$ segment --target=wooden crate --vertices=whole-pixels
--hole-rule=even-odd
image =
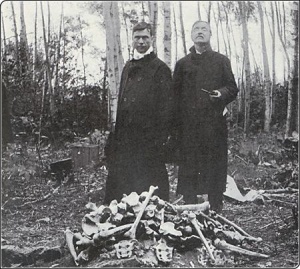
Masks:
[[[87,165],[92,164],[92,162],[96,162],[95,163],[99,162],[99,145],[93,145],[77,144],[73,144],[71,148],[71,154],[74,165],[74,170],[78,170],[78,169],[86,166]]]

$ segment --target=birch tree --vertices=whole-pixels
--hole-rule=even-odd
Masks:
[[[35,82],[36,78],[36,73],[37,55],[37,22],[38,8],[38,4],[39,3],[35,2],[35,11],[34,28],[34,45],[33,56],[32,73],[32,79],[33,83]]]
[[[19,41],[17,28],[16,19],[14,8],[13,1],[9,2],[11,3],[12,17],[13,21],[13,24],[14,28],[13,26],[15,40],[16,52],[15,51],[16,56],[16,60],[18,68],[19,73],[20,71],[20,67],[19,50]]]
[[[251,81],[250,70],[249,49],[249,37],[247,23],[247,14],[246,3],[244,2],[238,2],[241,19],[243,34],[242,46],[244,53],[244,60],[245,82],[245,90],[244,111],[244,131],[247,136],[249,132],[250,107],[250,97]]]
[[[47,41],[46,34],[45,24],[43,8],[42,1],[40,1],[41,11],[42,20],[43,34],[44,45],[45,53],[45,59],[46,71],[46,75],[47,79],[46,80],[49,92],[50,102],[50,114],[53,115],[54,113],[55,108],[53,92],[52,88],[51,77],[51,72],[49,56],[49,45]],[[45,96],[45,91],[44,94]]]
[[[157,1],[148,1],[149,17],[150,24],[152,25],[153,37],[153,48],[155,53],[157,53],[156,38],[157,26],[158,10],[158,6]]]
[[[24,2],[22,1],[20,1],[20,21],[21,25],[20,30],[20,41],[22,48],[23,46],[25,50],[25,54],[29,53],[28,52],[28,45],[26,29],[25,21],[24,16]]]
[[[275,112],[275,109],[274,94],[276,86],[276,76],[275,61],[275,57],[276,51],[275,53],[276,43],[276,39],[275,24],[274,7],[272,2],[270,2],[271,14],[271,25],[267,14],[267,16],[266,16],[269,28],[270,33],[272,40],[272,78],[271,97],[271,110],[272,116]]]
[[[171,2],[169,1],[165,1],[163,2],[164,14],[164,59],[166,64],[171,68],[171,58],[172,60],[171,53],[172,52],[171,50],[172,46],[171,45],[172,36],[171,21]]]
[[[264,16],[262,7],[261,3],[257,0],[258,9],[260,20],[261,37],[262,47],[263,68],[264,72],[264,87],[265,107],[264,128],[265,133],[270,131],[271,115],[271,85],[269,67],[266,45],[265,37],[264,22]]]
[[[118,1],[112,1],[110,2],[103,2],[103,10],[104,20],[106,32],[106,44],[107,66],[107,70],[109,82],[109,98],[108,102],[109,104],[108,109],[109,121],[109,126],[108,126],[111,131],[115,131],[114,130],[116,119],[117,107],[118,95],[120,83],[122,69],[124,64],[121,47],[120,34],[120,24],[118,8]]]
[[[285,135],[286,137],[291,135],[291,129],[292,109],[293,94],[292,87],[292,83],[291,78],[292,80],[290,59],[287,50],[287,48],[284,35],[285,35],[284,30],[284,29],[281,24],[281,17],[278,5],[275,1],[275,8],[277,21],[277,25],[278,35],[284,50],[285,57],[287,61],[287,65],[288,83],[288,100],[287,111],[286,126]]]
[[[300,37],[298,36],[299,30],[299,4],[296,0],[295,2],[294,0],[292,9],[293,27],[294,50],[293,61],[292,82],[292,88],[293,92],[292,99],[293,100],[292,107],[292,114],[291,125],[290,130],[287,130],[287,135],[291,135],[291,132],[295,130],[299,133],[299,113],[298,115],[299,108],[298,101],[297,103],[299,90],[298,85],[299,65],[298,61],[299,57],[299,42],[298,38]]]
[[[185,33],[183,19],[182,4],[181,0],[180,2],[179,0],[179,9],[180,15],[179,13],[180,19],[180,23],[182,36],[182,40],[183,44],[184,54],[187,55],[186,41],[185,37]]]
[[[197,6],[198,16],[198,20],[201,20],[201,16],[200,7],[200,1],[197,1]]]
[[[177,63],[178,55],[178,51],[177,53],[178,47],[177,45],[178,41],[178,35],[177,30],[176,17],[174,5],[173,6],[173,15],[174,15],[173,19],[174,25],[175,41],[175,60]]]

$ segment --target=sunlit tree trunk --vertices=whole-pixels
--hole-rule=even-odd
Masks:
[[[59,65],[61,58],[61,43],[62,33],[63,15],[63,2],[61,7],[62,11],[60,18],[59,30],[57,44],[56,54],[55,69],[54,76],[53,81],[54,79],[53,85],[54,91],[56,94],[55,98],[58,97],[60,97],[59,90]]]
[[[83,69],[83,73],[84,89],[86,86],[86,70],[84,56],[84,43],[83,36],[82,25],[80,15],[78,18],[80,26],[80,30],[81,46],[81,53],[82,63]]]
[[[213,10],[213,14],[216,26],[216,33],[217,47],[217,51],[220,52],[220,47],[219,42],[220,44],[219,39],[219,25],[220,19],[219,15],[217,19],[216,13],[214,8]]]
[[[211,19],[211,9],[212,3],[210,0],[208,3],[207,19],[208,23],[210,23]]]
[[[171,61],[172,57],[171,56],[172,50],[171,42],[172,38],[171,19],[171,2],[169,1],[165,1],[163,2],[164,14],[164,60],[167,65],[171,68]]]
[[[270,2],[271,14],[271,18],[272,24],[271,26],[267,14],[266,17],[268,22],[270,33],[272,40],[272,78],[271,97],[271,119],[273,114],[274,116],[275,111],[275,107],[274,96],[276,85],[276,78],[275,59],[275,54],[276,42],[275,35],[276,37],[275,26],[274,8],[272,2]]]
[[[124,9],[124,2],[121,2],[121,3],[123,18],[125,26],[126,35],[127,43],[128,58],[130,61],[131,57],[131,44],[130,46],[131,40],[129,36],[128,26],[127,21],[127,16]]]
[[[4,25],[4,20],[2,12],[1,13],[1,17],[2,21],[1,19],[2,26],[2,30],[3,44],[3,48],[2,50],[4,58],[5,56],[5,52],[7,47],[6,38],[6,33]]]
[[[32,77],[33,83],[35,82],[36,78],[36,73],[37,55],[37,20],[38,8],[38,4],[39,3],[35,2],[35,11],[34,28],[34,45],[33,58],[32,73]]]
[[[174,5],[173,6],[173,13],[174,17],[173,20],[174,24],[175,40],[175,60],[177,63],[178,55],[178,44],[177,46],[178,40],[178,35],[177,30],[176,17]]]
[[[258,0],[257,2],[260,20],[261,37],[262,47],[263,66],[264,70],[264,86],[265,106],[264,129],[265,133],[270,131],[271,116],[271,82],[270,78],[269,65],[267,53],[265,37],[264,24],[264,16],[262,7],[260,2]]]
[[[24,2],[22,1],[20,1],[20,21],[21,25],[20,32],[20,42],[22,45],[20,46],[24,46],[26,55],[28,52],[28,45],[26,29],[25,21],[24,10]]]
[[[120,25],[118,7],[118,1],[112,1],[110,2],[103,2],[103,8],[104,20],[106,31],[106,50],[108,69],[108,76],[110,88],[109,97],[109,129],[113,132],[115,127],[117,108],[118,94],[119,90],[121,74],[124,63],[122,54],[120,36]]]
[[[185,37],[185,33],[183,19],[182,4],[181,0],[180,2],[179,0],[179,9],[180,15],[179,13],[180,19],[180,23],[182,36],[182,40],[183,44],[184,54],[187,55],[186,41]]]
[[[200,7],[200,1],[197,1],[197,6],[198,16],[198,20],[201,20],[201,16]]]
[[[289,136],[291,133],[291,127],[292,107],[292,102],[293,98],[292,83],[290,83],[292,78],[291,72],[291,68],[290,59],[287,51],[287,47],[284,38],[284,34],[282,29],[282,25],[280,25],[281,20],[281,16],[279,12],[279,9],[276,2],[275,3],[275,8],[277,21],[277,25],[278,35],[282,45],[287,63],[288,84],[288,101],[287,112],[286,125],[285,136]]]
[[[293,33],[294,43],[293,67],[292,80],[292,89],[293,93],[292,98],[292,113],[291,126],[290,130],[288,130],[287,134],[290,135],[292,131],[296,130],[299,134],[299,118],[298,110],[299,112],[298,97],[299,92],[298,83],[298,75],[299,70],[298,69],[299,65],[298,61],[299,53],[299,46],[298,48],[299,42],[298,37],[299,30],[298,25],[299,27],[299,3],[296,1],[294,1],[293,4],[292,14],[294,31]]]
[[[47,82],[50,100],[50,112],[51,116],[54,114],[55,110],[54,98],[53,93],[51,79],[51,72],[49,56],[49,48],[48,43],[46,37],[46,33],[44,17],[42,2],[42,1],[40,2],[41,8],[42,23],[43,29],[43,34],[45,53],[45,61],[47,78]]]
[[[155,53],[157,53],[156,38],[157,26],[158,10],[158,6],[157,1],[148,1],[149,17],[150,23],[152,24],[153,34],[153,48]]]
[[[245,63],[244,67],[246,79],[245,92],[244,109],[245,107],[244,116],[244,129],[245,135],[249,135],[249,130],[250,108],[250,99],[251,81],[250,70],[249,49],[249,38],[247,22],[247,16],[246,3],[242,1],[238,2],[239,6],[242,24],[243,36],[242,46],[244,53],[244,57]]]
[[[225,38],[225,36],[223,28],[223,24],[221,20],[221,15],[219,2],[217,2],[218,10],[218,15],[220,22],[220,26],[223,39],[225,51],[225,54],[228,58],[228,53],[227,44]]]
[[[18,36],[16,20],[14,8],[13,1],[9,2],[11,3],[12,16],[13,22],[13,26],[15,27],[13,27],[15,39],[16,53],[15,51],[16,56],[16,60],[18,67],[18,71],[21,72],[20,67],[19,50],[19,40]]]

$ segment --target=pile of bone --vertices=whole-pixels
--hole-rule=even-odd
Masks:
[[[68,228],[65,232],[67,245],[76,265],[82,264],[91,260],[94,254],[101,255],[108,252],[119,259],[125,259],[134,256],[140,257],[151,251],[156,261],[155,265],[168,265],[172,260],[175,251],[184,251],[197,248],[200,254],[198,260],[201,265],[205,266],[209,265],[224,266],[233,254],[244,255],[260,258],[268,258],[267,255],[253,251],[251,247],[261,241],[261,238],[256,238],[250,235],[237,225],[213,211],[209,209],[209,202],[189,205],[173,205],[153,194],[158,187],[151,186],[148,192],[144,192],[139,195],[135,192],[124,196],[119,203],[114,199],[109,206],[102,205],[98,207],[90,202],[86,206],[91,212],[85,215],[82,221],[82,232],[73,232]]]

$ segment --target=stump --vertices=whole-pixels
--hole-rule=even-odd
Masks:
[[[78,170],[80,168],[84,167],[89,164],[93,162],[97,163],[99,160],[99,145],[91,145],[75,144],[77,145],[72,145],[71,152],[72,159],[74,163],[74,170]]]

